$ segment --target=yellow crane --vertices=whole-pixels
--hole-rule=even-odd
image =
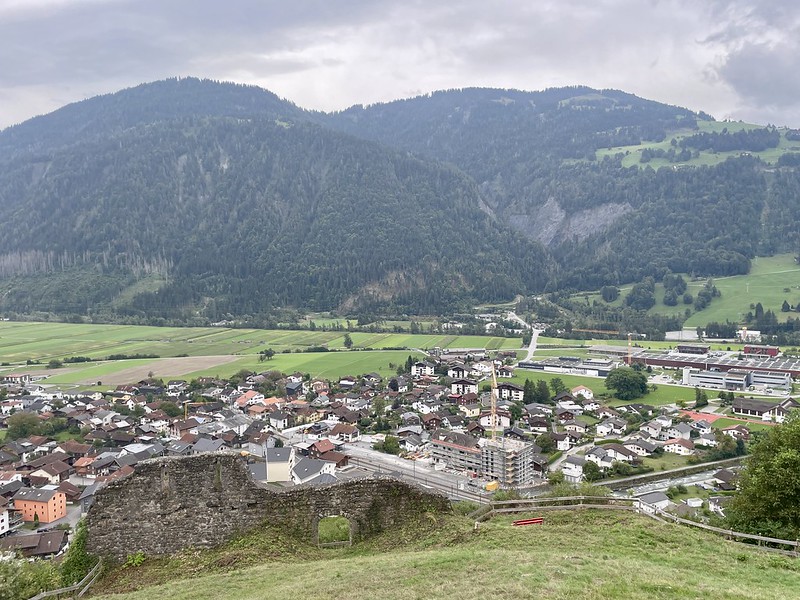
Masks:
[[[497,383],[496,372],[494,362],[492,362],[492,383],[490,395],[490,420],[492,428],[491,438],[494,442],[496,438],[497,412]]]

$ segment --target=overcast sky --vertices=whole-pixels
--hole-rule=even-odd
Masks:
[[[800,127],[800,0],[294,0],[0,0],[0,128],[77,100],[166,77],[188,75],[260,85],[306,108],[330,110],[412,96],[439,89],[484,86],[533,90],[573,84],[620,89],[647,98],[705,111],[716,117]]]

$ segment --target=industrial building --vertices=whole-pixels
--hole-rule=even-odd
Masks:
[[[744,390],[752,386],[764,386],[770,388],[791,389],[792,379],[788,373],[761,371],[748,371],[740,369],[732,369],[725,371],[715,369],[709,370],[702,370],[684,366],[682,381],[683,385],[714,388],[725,390]]]
[[[691,367],[702,370],[711,370],[728,371],[733,369],[751,372],[756,371],[768,373],[782,373],[794,378],[800,377],[800,360],[792,358],[770,358],[766,356],[754,355],[742,358],[727,355],[723,353],[712,353],[701,356],[694,356],[672,352],[661,352],[637,350],[630,355],[630,363],[635,364],[673,368]],[[628,363],[628,356],[623,359]]]
[[[690,386],[716,388],[726,390],[743,390],[747,388],[749,384],[749,376],[748,372],[739,370],[721,371],[715,370],[701,370],[688,367],[684,367],[682,381],[684,385]]]
[[[790,375],[786,373],[763,371],[752,371],[750,374],[750,385],[760,385],[768,387],[784,389],[791,389],[792,383],[792,379]]]
[[[780,348],[775,346],[748,344],[744,346],[743,353],[746,355],[757,355],[775,357],[780,353]]]
[[[600,377],[605,377],[618,364],[608,359],[602,359],[590,358],[581,360],[575,357],[559,357],[537,361],[520,361],[518,365],[520,369],[540,370],[540,371]]]

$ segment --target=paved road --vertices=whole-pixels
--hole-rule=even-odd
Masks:
[[[711,480],[714,473],[719,469],[715,469],[691,475],[670,479],[666,479],[652,482],[629,488],[615,492],[615,495],[624,496],[632,495],[636,496],[655,491],[663,491],[672,486],[696,484]]]
[[[429,464],[405,459],[373,450],[370,436],[363,436],[361,441],[345,445],[344,452],[351,457],[350,464],[358,468],[371,473],[386,475],[390,473],[398,475],[404,480],[435,489],[446,494],[452,498],[484,502],[491,496],[487,493],[481,493],[480,488],[469,485],[470,479],[465,476],[446,471],[438,471],[432,468]],[[304,438],[299,431],[302,427],[283,430],[281,434],[291,443],[300,442]],[[312,440],[306,435],[307,442]]]
[[[538,337],[544,330],[535,329],[513,312],[509,310],[507,317],[508,319],[519,323],[526,329],[531,329],[531,340],[528,347],[527,354],[524,360],[529,361],[531,360],[536,350]]]

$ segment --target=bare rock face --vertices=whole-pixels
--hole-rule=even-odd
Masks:
[[[240,456],[224,453],[210,453],[184,457],[158,458],[140,463],[133,474],[111,483],[96,494],[95,500],[87,516],[89,552],[117,560],[139,551],[149,555],[171,554],[185,548],[210,548],[223,544],[239,534],[268,524],[310,542],[316,542],[318,522],[322,517],[342,515],[350,520],[354,539],[364,538],[415,519],[425,513],[443,514],[452,511],[447,497],[393,479],[369,478],[316,487],[301,486],[276,493],[259,486],[251,479],[245,461]]]
[[[608,203],[592,208],[568,214],[564,211],[556,200],[550,197],[540,208],[532,210],[530,214],[513,214],[506,217],[512,227],[527,236],[551,247],[557,246],[564,242],[581,240],[591,235],[604,231],[625,214],[633,210],[628,203]]]

